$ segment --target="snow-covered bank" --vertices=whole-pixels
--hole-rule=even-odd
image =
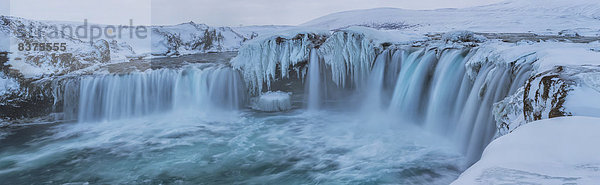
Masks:
[[[518,128],[513,132],[495,140],[486,148],[480,161],[475,164],[463,173],[453,184],[483,184],[487,185],[498,184],[594,184],[600,181],[600,176],[597,172],[600,168],[600,151],[596,144],[600,139],[598,132],[600,128],[600,118],[573,116],[536,121]]]

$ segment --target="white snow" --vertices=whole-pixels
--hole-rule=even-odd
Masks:
[[[560,65],[600,65],[600,52],[590,50],[595,47],[600,46],[600,43],[596,42],[588,45],[584,44],[565,44],[561,46],[563,44],[554,44],[547,47],[538,52],[539,58],[540,69],[548,69],[555,66]]]
[[[0,97],[2,97],[8,94],[10,94],[17,91],[19,88],[19,83],[14,79],[7,77],[4,73],[0,72]]]
[[[10,38],[9,33],[5,32],[2,30],[0,30],[0,51],[4,51],[5,52],[10,50]]]
[[[394,25],[393,28],[407,31],[424,33],[431,32],[446,32],[456,30],[468,30],[477,32],[508,33],[533,33],[558,35],[562,30],[570,30],[584,36],[595,36],[600,34],[600,1],[578,0],[511,0],[491,5],[468,8],[428,10],[409,10],[393,8],[384,8],[349,11],[331,14],[302,24],[302,26],[318,27],[328,29],[337,29],[355,25],[362,25],[374,27],[381,27],[381,25]]]
[[[102,37],[94,40],[105,39],[110,45],[110,61],[102,64],[127,62],[132,58],[153,58],[152,54],[164,55],[169,54],[191,54],[209,52],[237,51],[243,42],[250,38],[254,32],[240,34],[228,27],[212,27],[202,24],[196,24],[192,22],[169,26],[146,26],[146,38],[135,37],[131,38],[127,30],[123,31],[121,37],[109,38]],[[80,22],[67,22],[30,20],[17,17],[4,16],[3,19],[11,20],[11,25],[0,24],[0,51],[11,51],[10,59],[8,63],[12,68],[21,72],[27,78],[36,78],[46,75],[70,73],[82,67],[95,66],[100,63],[92,58],[98,54],[97,49],[89,43],[89,38],[80,39],[76,38],[65,38],[35,37],[35,42],[48,42],[67,43],[67,52],[59,52],[18,51],[17,44],[25,42],[18,35],[12,27],[19,27],[19,25],[33,25],[45,29],[41,30],[47,34],[53,31],[50,27],[55,26],[59,28],[66,26],[74,28],[84,24]],[[78,62],[63,61],[53,62],[51,54],[61,54],[70,53]],[[261,30],[257,28],[248,30],[264,33],[268,30],[283,29],[279,27],[266,27]],[[88,23],[88,27],[97,26],[103,29],[109,26]],[[164,35],[175,35],[176,39],[168,40]],[[206,38],[207,33],[211,38]]]
[[[546,42],[529,42],[525,41],[516,43],[507,43],[493,40],[482,43],[477,49],[477,52],[471,57],[467,63],[468,75],[473,76],[477,72],[472,70],[479,68],[475,66],[480,66],[484,63],[489,62],[509,66],[511,62],[524,63],[535,62],[534,73],[542,72],[551,69],[555,66],[560,65],[600,65],[600,53],[591,49],[600,46],[599,42],[585,43]]]
[[[457,31],[451,31],[446,33],[442,35],[442,40],[446,41],[447,42],[460,42],[464,41],[469,42],[483,42],[487,40],[484,36],[478,35],[473,32],[464,30],[461,30]]]
[[[263,111],[270,112],[274,112],[290,110],[292,108],[291,103],[291,93],[278,91],[274,92],[269,91],[259,96],[258,98],[252,107],[253,109]]]
[[[523,126],[514,131],[491,142],[486,148],[480,161],[469,168],[452,184],[483,184],[487,185],[498,184],[595,184],[600,181],[600,148],[596,146],[600,140],[600,118],[575,116],[536,121]]]
[[[600,117],[600,90],[592,88],[586,83],[585,83],[573,89],[568,95],[565,101],[565,105],[564,106],[566,110],[574,115],[579,116],[589,116]],[[600,78],[600,72],[595,74],[596,80]],[[600,81],[596,81],[593,85],[600,85]]]

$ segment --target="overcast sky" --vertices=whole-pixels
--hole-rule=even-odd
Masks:
[[[475,6],[499,2],[504,0],[367,0],[0,0],[0,14],[5,15],[10,15],[32,19],[45,20],[76,21],[80,22],[87,18],[89,22],[107,24],[128,24],[129,19],[133,19],[136,25],[146,25],[150,24],[159,25],[175,24],[192,21],[217,26],[260,25],[297,25],[328,14],[336,12],[357,9],[365,9],[381,7],[389,7],[409,9],[423,9],[456,8]]]

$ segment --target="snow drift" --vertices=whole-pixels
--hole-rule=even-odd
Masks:
[[[600,119],[596,117],[587,117],[573,116],[536,121],[520,127],[513,132],[495,140],[486,148],[480,160],[462,174],[453,184],[570,184],[594,184],[600,181],[598,170],[600,166],[599,150],[596,146],[600,138],[597,132],[600,128]]]

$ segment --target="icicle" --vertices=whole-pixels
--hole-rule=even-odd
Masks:
[[[278,78],[286,78],[289,76],[288,69],[293,66],[303,61],[307,61],[310,53],[310,49],[314,47],[314,38],[326,37],[326,35],[320,35],[317,33],[295,33],[293,37],[275,36],[264,39],[260,39],[246,43],[239,51],[237,56],[231,61],[233,67],[242,71],[245,80],[249,86],[250,93],[256,95],[263,91],[263,83],[269,89],[272,81]],[[280,71],[281,76],[276,76],[276,71]]]
[[[323,57],[326,64],[331,67],[332,79],[337,86],[344,87],[351,86],[361,88],[366,82],[373,62],[377,54],[377,48],[372,40],[365,38],[365,36],[359,33],[338,31],[334,33],[320,48]]]

